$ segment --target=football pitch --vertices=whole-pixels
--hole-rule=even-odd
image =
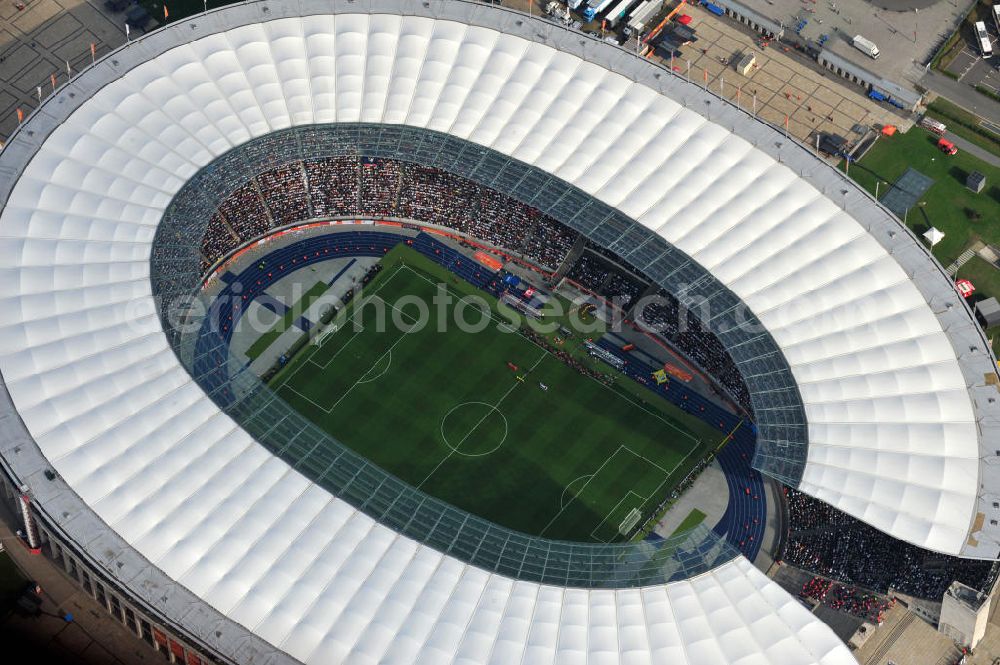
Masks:
[[[671,489],[724,435],[649,393],[648,404],[623,375],[612,386],[583,374],[520,333],[505,306],[402,244],[383,259],[383,268],[358,297],[270,382],[285,401],[334,437],[389,472],[429,494],[489,520],[532,535],[586,542],[618,542],[644,523]],[[444,291],[454,297],[477,295],[487,307],[434,304]],[[456,325],[459,314],[468,325]]]

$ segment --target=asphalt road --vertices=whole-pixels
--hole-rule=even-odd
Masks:
[[[967,85],[931,70],[925,73],[920,82],[925,88],[946,98],[969,111],[973,112],[995,123],[1000,124],[1000,103],[994,101]]]
[[[953,142],[959,150],[964,151],[986,162],[995,167],[1000,168],[1000,156],[984,149],[979,146],[949,132],[945,132],[945,138]]]

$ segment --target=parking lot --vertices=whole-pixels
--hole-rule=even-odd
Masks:
[[[869,71],[901,84],[917,82],[923,74],[923,64],[930,59],[938,46],[948,38],[971,5],[970,0],[861,0],[740,0],[745,4],[763,15],[783,24],[787,32],[797,34],[801,39],[824,43],[823,47]],[[874,42],[882,53],[878,59],[871,59],[852,45],[853,37],[859,34]],[[878,6],[891,4],[895,8],[889,9]]]
[[[961,82],[973,87],[981,86],[996,94],[1000,94],[1000,72],[997,68],[997,63],[1000,63],[1000,37],[998,37],[996,26],[985,21],[994,55],[989,58],[983,58],[974,33],[965,24],[961,32],[963,47],[961,51],[949,64],[946,70],[958,76]]]

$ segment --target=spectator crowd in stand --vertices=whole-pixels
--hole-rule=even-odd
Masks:
[[[567,277],[607,300],[611,301],[623,310],[627,309],[630,303],[635,301],[648,285],[645,281],[615,265],[598,254],[585,251],[574,264]]]
[[[663,336],[722,384],[745,410],[752,413],[749,391],[742,376],[728,352],[716,336],[705,329],[694,310],[682,309],[676,297],[664,290],[660,290],[653,299],[643,303],[642,310],[633,312],[633,318],[642,323],[643,327]]]
[[[260,195],[255,181],[250,181],[233,192],[219,207],[218,213],[228,224],[236,236],[240,238],[253,238],[263,234],[272,226],[269,211],[265,209],[263,201]]]
[[[353,157],[334,157],[323,159],[305,161],[306,185],[311,205],[311,218],[334,217],[359,213],[359,161]]]
[[[543,213],[504,194],[443,170],[390,159],[347,156],[293,161],[264,171],[232,192],[223,202],[208,227],[202,243],[203,265],[204,270],[234,248],[275,228],[311,219],[347,217],[401,217],[446,227],[490,245],[512,251],[549,270],[555,270],[565,259],[577,238],[577,234]]]
[[[891,589],[920,598],[939,601],[950,584],[956,580],[976,589],[985,589],[994,575],[992,562],[957,558],[931,552],[898,540],[818,500],[787,487],[785,491],[789,508],[789,530],[782,557],[784,561],[814,574],[826,576],[850,585],[857,585],[884,594]],[[851,597],[843,597],[841,609],[866,601]]]
[[[401,165],[398,161],[375,158],[366,158],[361,160],[362,164],[360,172],[360,197],[358,208],[361,214],[367,216],[387,216],[393,213],[397,194],[401,185]]]
[[[240,242],[219,213],[217,212],[209,221],[202,242],[202,271],[207,270],[210,264],[209,258],[223,255]]]
[[[704,328],[694,312],[681,309],[676,298],[661,289],[654,300],[644,304],[641,312],[632,312],[633,318],[640,318],[648,329],[661,335],[719,381],[747,412],[752,412],[749,392],[737,367],[718,339]],[[617,265],[612,255],[605,249],[588,243],[588,248],[574,263],[567,277],[588,290],[614,303],[628,313],[630,303],[636,303],[649,284],[646,280]]]
[[[210,220],[201,244],[203,272],[233,249],[276,228],[312,219],[360,216],[404,218],[447,227],[489,245],[511,251],[544,268],[555,271],[566,260],[579,234],[542,212],[507,195],[446,171],[393,159],[345,156],[282,162],[265,150],[251,157],[263,170],[230,193]],[[722,383],[748,412],[751,408],[748,391],[730,356],[716,337],[703,328],[695,315],[687,311],[685,327],[680,325],[681,315],[676,298],[661,290],[659,303],[645,307],[644,317],[661,328],[659,333]],[[648,288],[648,281],[625,268],[609,250],[590,244],[568,272],[570,279],[626,309]],[[304,136],[303,149],[308,149],[309,136]]]
[[[295,162],[260,174],[257,178],[264,199],[267,203],[272,215],[275,227],[289,225],[311,217],[304,168],[301,162]]]

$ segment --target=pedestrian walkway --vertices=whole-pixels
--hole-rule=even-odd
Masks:
[[[39,97],[46,98],[53,93],[51,81],[54,76],[57,85],[65,84],[69,75],[66,66],[74,75],[92,62],[91,43],[98,58],[125,42],[124,27],[125,14],[114,14],[105,9],[102,2],[81,0],[32,0],[0,4],[0,138],[6,140],[18,123],[16,112],[17,107],[26,115],[39,104]]]

